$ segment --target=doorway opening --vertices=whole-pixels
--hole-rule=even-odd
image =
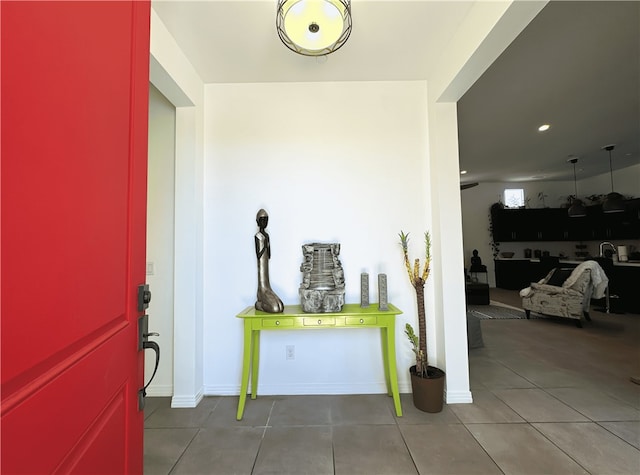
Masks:
[[[156,340],[160,345],[162,358],[156,376],[146,392],[150,396],[173,396],[173,364],[174,354],[173,341],[174,316],[175,202],[175,149],[176,107],[151,83],[149,89],[149,114],[147,192],[147,234],[146,281],[150,286],[152,297],[148,311],[149,315],[149,331],[160,333]],[[154,369],[154,358],[145,358],[145,374],[148,380]]]

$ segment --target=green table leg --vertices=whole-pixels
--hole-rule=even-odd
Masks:
[[[236,420],[242,420],[246,400],[251,362],[252,336],[251,323],[247,318],[244,323],[243,361],[243,363],[240,393]]]
[[[257,399],[258,376],[259,364],[260,330],[252,330],[252,342],[253,346],[252,351],[252,361],[251,384],[251,399]]]
[[[402,411],[397,378],[395,342],[395,322],[391,322],[391,324],[386,328],[387,340],[386,350],[388,367],[389,378],[397,417],[402,417]]]
[[[392,389],[389,372],[389,357],[387,343],[387,331],[386,327],[380,327],[381,341],[381,345],[383,361],[385,380],[388,395],[392,397]]]

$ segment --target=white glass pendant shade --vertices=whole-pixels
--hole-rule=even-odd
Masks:
[[[300,54],[310,56],[322,56],[333,52],[342,46],[347,40],[351,32],[352,25],[350,7],[350,0],[278,0],[276,23],[278,34],[282,42],[290,49]]]
[[[578,198],[576,169],[577,158],[570,158],[569,161],[573,164],[574,184],[575,195],[568,210],[568,216],[573,218],[582,217],[586,217],[586,209],[582,201]]]
[[[612,162],[612,151],[615,147],[615,143],[601,147],[608,152],[609,161],[611,178],[611,185],[612,191],[608,194],[603,202],[602,207],[604,213],[619,213],[625,211],[624,198],[622,195],[614,191],[613,175]]]

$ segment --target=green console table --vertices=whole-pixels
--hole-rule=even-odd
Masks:
[[[403,312],[392,305],[388,304],[388,310],[379,310],[376,303],[364,309],[358,304],[345,304],[340,312],[315,314],[303,312],[300,305],[286,305],[282,313],[275,314],[259,311],[252,307],[247,308],[236,316],[244,320],[244,343],[242,377],[237,416],[237,420],[242,420],[248,389],[249,377],[251,373],[251,399],[256,399],[257,395],[259,358],[260,330],[308,330],[322,328],[380,328],[385,379],[388,393],[393,399],[396,413],[398,417],[402,416],[402,411],[398,388],[395,349],[395,317]]]

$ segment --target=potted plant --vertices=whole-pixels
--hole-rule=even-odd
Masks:
[[[545,197],[546,198],[549,196],[543,192],[539,192],[538,195],[538,199],[542,202],[542,206],[543,208],[547,208],[545,201]]]
[[[576,195],[571,194],[566,196],[566,200],[565,201],[560,207],[565,209],[571,207],[574,201],[575,199],[576,201]]]
[[[428,365],[427,354],[426,321],[424,298],[424,287],[429,275],[431,258],[430,250],[431,244],[429,232],[425,232],[425,261],[421,272],[420,267],[420,259],[415,259],[412,267],[409,259],[408,252],[409,233],[405,234],[402,230],[399,235],[403,252],[404,262],[410,282],[416,291],[416,298],[418,317],[418,335],[416,335],[411,325],[407,323],[404,331],[413,347],[416,358],[416,365],[410,367],[410,372],[414,405],[419,409],[426,412],[440,412],[443,406],[445,373],[441,369]]]
[[[491,238],[490,243],[489,243],[492,249],[493,259],[496,260],[500,253],[500,243],[495,240],[495,224],[497,221],[497,214],[500,210],[504,209],[504,205],[500,200],[490,206],[489,215],[489,226],[488,230]]]
[[[489,229],[491,236],[490,246],[492,250],[493,259],[496,260],[500,254],[500,243],[495,241],[493,237],[493,230],[491,226]]]

